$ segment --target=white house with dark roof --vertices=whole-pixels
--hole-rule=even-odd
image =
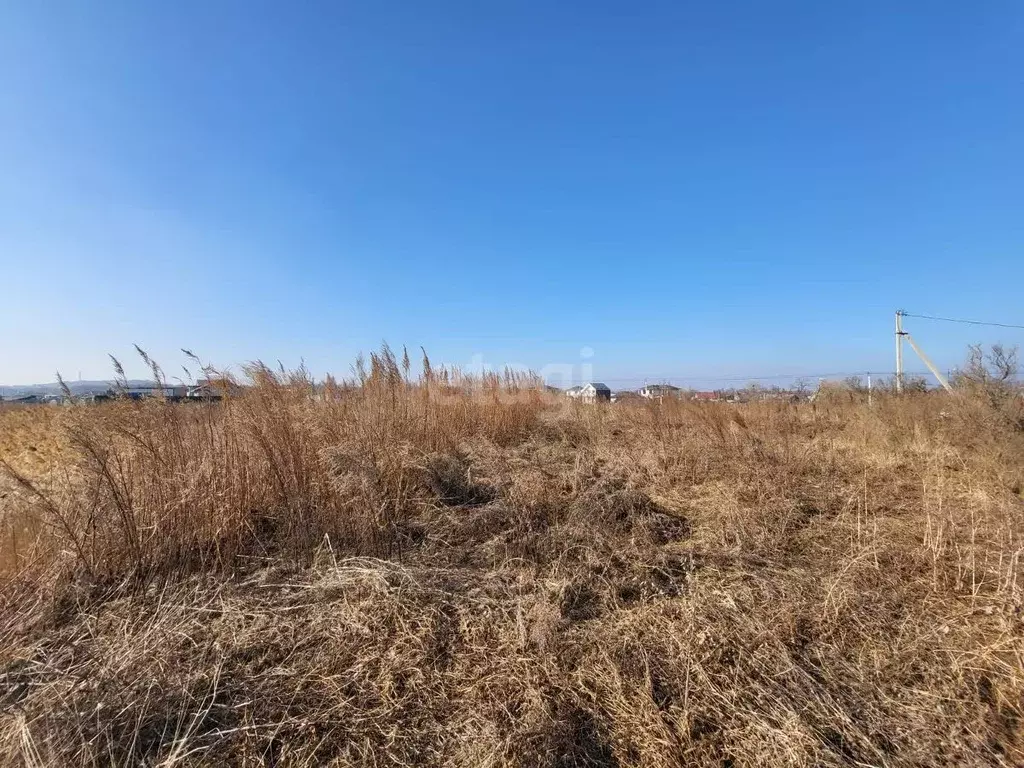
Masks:
[[[578,396],[581,401],[591,403],[602,402],[610,402],[612,395],[611,389],[605,384],[598,382],[592,382],[582,387]]]
[[[639,391],[640,396],[649,399],[661,399],[665,397],[679,397],[682,391],[680,388],[669,384],[652,384],[646,386]]]

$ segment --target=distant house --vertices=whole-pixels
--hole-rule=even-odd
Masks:
[[[582,387],[578,396],[581,401],[589,403],[603,402],[610,402],[612,395],[611,389],[607,385],[597,382],[592,382]]]
[[[186,398],[190,400],[203,401],[210,401],[223,399],[223,390],[210,383],[206,383],[190,387],[187,392]]]
[[[720,400],[718,393],[713,391],[698,391],[693,394],[693,400],[698,401],[704,401],[711,402]]]
[[[566,389],[564,392],[566,396],[574,399],[579,398],[583,389],[583,386],[578,385]]]
[[[219,400],[228,395],[239,395],[243,388],[228,378],[205,379],[198,379],[194,386],[188,388],[186,398],[190,400]]]
[[[148,385],[144,386],[133,386],[115,393],[119,396],[135,400],[140,400],[150,398],[162,398],[173,401],[183,399],[187,393],[187,387],[183,385],[171,386],[173,385]]]
[[[683,391],[679,388],[669,384],[653,384],[646,386],[639,391],[639,395],[644,398],[651,399],[661,399],[667,397],[679,397]]]

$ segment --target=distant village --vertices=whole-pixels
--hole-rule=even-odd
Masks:
[[[588,403],[605,402],[613,403],[634,400],[657,400],[672,399],[705,402],[725,402],[736,403],[771,400],[781,400],[795,402],[814,399],[814,393],[804,388],[788,389],[777,387],[763,387],[757,384],[752,384],[740,389],[729,389],[704,391],[679,387],[669,384],[649,384],[637,390],[624,390],[614,391],[605,384],[598,382],[594,382],[558,391],[569,398]]]
[[[788,389],[777,387],[764,387],[755,383],[739,389],[699,390],[674,386],[666,383],[645,385],[641,388],[614,391],[604,383],[593,382],[564,389],[551,386],[544,387],[548,392],[584,403],[644,401],[655,401],[669,399],[689,401],[741,403],[774,400],[797,402],[815,399],[815,392],[803,387]],[[232,381],[202,379],[191,385],[156,385],[131,382],[127,385],[115,385],[88,390],[26,393],[20,391],[5,397],[0,394],[0,404],[21,405],[84,403],[96,403],[117,399],[141,400],[153,398],[173,402],[206,401],[221,400],[226,393],[241,391],[244,387]]]
[[[209,401],[222,399],[227,388],[237,388],[235,384],[220,380],[199,379],[195,384],[185,385],[156,385],[131,383],[127,385],[113,385],[106,388],[75,392],[70,391],[27,393],[21,393],[5,397],[0,394],[0,403],[14,405],[30,405],[43,404],[58,405],[71,403],[97,403],[119,398],[124,399],[139,400],[153,398],[174,402],[183,401]]]

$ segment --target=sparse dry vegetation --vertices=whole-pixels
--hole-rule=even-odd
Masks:
[[[937,393],[819,400],[812,404],[648,403],[589,407],[559,401],[513,373],[476,382],[425,364],[422,377],[385,349],[357,368],[356,383],[314,385],[306,375],[251,368],[252,387],[219,403],[116,402],[94,406],[0,412],[4,573],[0,605],[0,762],[6,765],[673,766],[822,766],[1020,765],[1024,760],[1024,622],[1020,575],[1024,535],[1024,423],[1019,392],[973,356],[957,398]],[[24,454],[47,435],[54,447],[42,463]]]

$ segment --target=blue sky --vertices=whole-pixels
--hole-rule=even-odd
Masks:
[[[1018,2],[820,3],[407,2],[403,3],[111,2],[4,3],[0,20],[0,383],[109,376],[108,351],[127,358],[136,342],[173,370],[186,346],[221,366],[258,358],[345,374],[355,354],[380,344],[425,346],[437,362],[592,365],[593,377],[613,382],[892,369],[893,310],[1024,323],[1019,297],[1024,271],[1024,5]],[[1024,342],[1024,331],[908,321],[908,327],[942,368],[959,362],[969,341]]]

